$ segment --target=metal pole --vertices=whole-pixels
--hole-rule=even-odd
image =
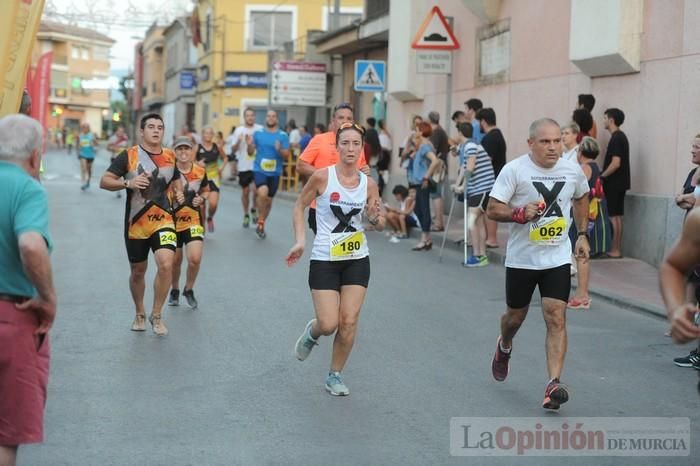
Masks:
[[[468,257],[468,208],[466,194],[467,196],[466,184],[465,182],[464,199],[463,205],[464,215],[464,228],[463,232],[464,236],[464,243],[463,252],[464,250],[463,266],[466,265]]]
[[[332,30],[336,30],[339,28],[340,12],[340,8],[341,4],[340,0],[335,0],[334,9],[333,16],[332,14],[333,22]]]

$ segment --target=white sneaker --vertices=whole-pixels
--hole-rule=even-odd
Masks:
[[[340,372],[330,372],[326,380],[326,389],[331,395],[336,396],[349,396],[349,390],[347,386],[343,383]]]
[[[295,353],[298,360],[303,361],[308,357],[311,351],[315,345],[318,345],[318,342],[311,337],[310,331],[312,326],[315,319],[311,319],[307,324],[304,331],[298,339],[295,345]]]
[[[395,243],[393,244],[400,243],[400,239],[399,238],[395,236],[391,236],[391,238],[389,240],[390,243]]]

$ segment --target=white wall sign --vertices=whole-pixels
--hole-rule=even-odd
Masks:
[[[325,106],[327,98],[326,89],[326,65],[322,63],[316,63],[297,61],[281,61],[273,63],[269,88],[270,104],[275,105],[306,106]]]
[[[452,72],[452,51],[424,50],[416,50],[416,69],[417,73],[426,74],[448,74]]]

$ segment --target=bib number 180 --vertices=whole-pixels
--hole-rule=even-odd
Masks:
[[[340,243],[340,246],[343,252],[353,252],[359,250],[361,247],[361,242],[359,241],[347,241],[349,242],[344,242]]]

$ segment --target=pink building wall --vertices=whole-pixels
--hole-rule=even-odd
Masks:
[[[463,109],[463,102],[470,97],[480,98],[484,105],[495,109],[500,127],[507,139],[509,160],[527,151],[527,133],[529,125],[536,118],[549,116],[564,124],[569,119],[579,93],[593,93],[597,101],[593,113],[603,151],[610,136],[601,123],[605,108],[618,107],[626,113],[626,120],[622,128],[628,135],[631,147],[632,193],[667,197],[677,192],[691,166],[689,153],[692,137],[700,131],[700,27],[700,9],[695,1],[645,0],[640,73],[590,79],[569,61],[570,2],[555,0],[503,0],[499,19],[511,19],[511,57],[510,80],[506,83],[476,88],[476,30],[484,24],[459,0],[439,1],[443,14],[454,17],[454,31],[462,46],[454,55],[453,68],[452,111]],[[408,116],[413,113],[425,115],[431,110],[440,111],[443,127],[453,127],[446,114],[446,78],[438,75],[426,75],[423,101],[401,102],[389,98],[389,124],[399,142],[405,137]]]

